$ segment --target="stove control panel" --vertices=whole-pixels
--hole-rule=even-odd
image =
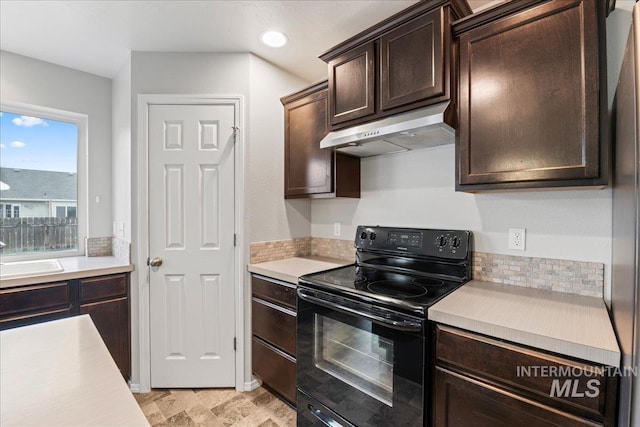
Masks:
[[[359,249],[375,251],[382,250],[407,253],[408,255],[437,257],[460,260],[465,259],[471,250],[471,243],[472,235],[470,231],[460,230],[447,230],[368,226],[359,226],[356,233],[355,246]]]

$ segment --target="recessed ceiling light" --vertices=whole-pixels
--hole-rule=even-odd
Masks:
[[[268,46],[273,47],[280,47],[284,46],[287,42],[287,38],[285,34],[281,32],[277,31],[264,31],[260,37],[262,42]]]

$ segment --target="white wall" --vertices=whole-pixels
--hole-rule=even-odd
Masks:
[[[111,219],[112,215],[111,148],[111,80],[102,77],[45,62],[4,51],[0,51],[0,94],[2,100],[23,103],[84,114],[88,116],[88,171],[89,175],[88,204],[88,237],[112,236]],[[100,202],[96,203],[96,196],[100,196]]]
[[[342,222],[343,239],[354,239],[356,225],[380,225],[437,228],[469,229],[474,232],[476,251],[526,256],[545,257],[610,263],[611,239],[611,190],[539,191],[471,194],[454,191],[454,145],[448,145],[421,150],[362,159],[362,198],[358,200],[341,199],[331,200],[313,200],[312,205],[312,236],[332,237],[333,221]],[[526,252],[507,249],[509,227],[527,228]]]
[[[504,192],[471,194],[454,192],[454,145],[365,159],[362,160],[362,196],[360,200],[338,199],[312,200],[312,236],[333,238],[333,222],[339,222],[343,225],[341,239],[354,239],[356,225],[380,225],[468,229],[474,232],[476,250],[518,256],[543,257],[605,263],[605,300],[610,301],[612,197],[610,189],[598,190],[565,190]],[[607,18],[608,102],[612,103],[630,23],[630,11],[634,1],[618,0],[617,9]],[[512,227],[527,229],[525,252],[508,250],[508,230]]]
[[[310,236],[311,206],[309,199],[284,200],[284,109],[278,98],[308,86],[308,83],[280,69],[256,56],[250,55],[250,93],[249,114],[251,118],[250,135],[251,140],[249,153],[247,210],[251,233],[250,242],[278,240]]]
[[[112,158],[113,210],[112,217],[116,226],[113,234],[117,237],[131,242],[131,208],[132,204],[131,193],[132,174],[131,153],[132,148],[131,119],[132,98],[131,91],[131,60],[129,57],[113,80],[112,101],[112,133],[113,137],[112,146]],[[125,235],[119,234],[122,228]]]

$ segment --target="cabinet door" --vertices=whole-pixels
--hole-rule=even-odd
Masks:
[[[89,314],[91,318],[123,376],[128,379],[130,375],[130,354],[129,321],[129,306],[127,297],[80,305],[80,310],[81,314]]]
[[[498,427],[525,426],[529,427],[558,426],[571,427],[576,426],[596,426],[600,424],[553,409],[484,383],[437,367],[435,376],[434,397],[434,426],[439,427]]]
[[[605,162],[607,155],[606,108],[606,81],[599,71],[604,55],[599,57],[599,27],[604,28],[604,20],[598,9],[601,2],[572,0],[545,2],[510,16],[480,26],[460,35],[459,42],[460,61],[459,92],[460,104],[459,115],[460,123],[457,148],[457,189],[464,189],[463,185],[530,183],[522,186],[535,187],[566,185],[601,185],[606,183]]]
[[[382,111],[445,94],[443,35],[442,31],[443,9],[439,8],[411,21],[384,35],[379,42],[381,71],[380,90],[380,106]]]
[[[333,152],[328,149],[320,149],[320,142],[328,133],[327,108],[327,92],[326,88],[285,105],[285,197],[297,197],[314,194],[329,193],[333,192]]]
[[[374,43],[371,42],[350,51],[330,61],[328,65],[329,73],[329,110],[331,126],[368,116],[375,112],[375,80],[374,57]]]

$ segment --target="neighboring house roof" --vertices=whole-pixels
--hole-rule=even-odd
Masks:
[[[10,189],[0,191],[0,200],[77,200],[77,174],[73,173],[24,169],[6,168],[0,168],[0,180],[8,185]]]

